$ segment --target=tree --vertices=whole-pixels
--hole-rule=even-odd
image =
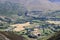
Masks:
[[[43,30],[43,34],[45,31],[44,28],[45,30],[45,25],[42,25]]]

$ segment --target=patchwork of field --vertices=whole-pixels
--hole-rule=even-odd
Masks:
[[[24,27],[26,27],[30,25],[30,22],[25,22],[27,23],[19,24],[14,24],[9,26],[16,27],[12,30],[15,31],[21,31],[25,29]]]
[[[51,24],[60,24],[60,21],[45,21]]]

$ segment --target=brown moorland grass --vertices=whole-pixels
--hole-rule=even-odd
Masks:
[[[0,31],[1,36],[3,36],[4,34],[5,38],[8,38],[10,40],[28,40],[20,35],[18,35],[13,32],[9,31],[10,32],[4,31]]]
[[[46,40],[60,40],[60,31],[58,32],[57,32],[54,34],[49,38]]]

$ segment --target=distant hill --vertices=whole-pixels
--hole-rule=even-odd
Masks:
[[[34,19],[37,18],[38,20],[39,18],[47,18],[48,17],[48,18],[56,17],[56,18],[60,18],[60,10],[55,10],[55,11],[52,11],[52,10],[49,11],[49,10],[48,11],[44,11],[40,9],[40,10],[35,10],[35,9],[33,9],[30,11],[26,8],[27,7],[21,4],[17,0],[16,1],[13,0],[14,2],[13,2],[9,0],[9,1],[0,2],[0,16],[4,16],[19,22],[22,22],[22,21],[30,21]],[[21,2],[21,1],[19,0]],[[17,1],[17,2],[16,1]],[[22,2],[23,2],[23,1]]]
[[[18,14],[18,13],[23,14],[26,10],[24,6],[19,3],[15,3],[7,1],[3,2],[0,2],[0,15],[6,16],[10,16]]]
[[[4,17],[8,17],[9,18],[14,19],[18,18],[18,14],[19,16],[24,15],[25,11],[26,13],[26,8],[22,5],[19,3],[15,3],[8,1],[4,1],[6,2],[0,2],[0,16]]]

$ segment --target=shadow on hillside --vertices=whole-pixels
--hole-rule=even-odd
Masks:
[[[57,31],[54,35],[53,33],[53,37],[52,35],[49,39],[46,40],[60,40],[60,30],[58,33]]]
[[[2,31],[4,32],[0,31],[0,40],[26,40],[28,39],[26,39],[20,35],[18,35],[13,32],[8,32]],[[5,39],[3,39],[3,38],[4,38]]]

